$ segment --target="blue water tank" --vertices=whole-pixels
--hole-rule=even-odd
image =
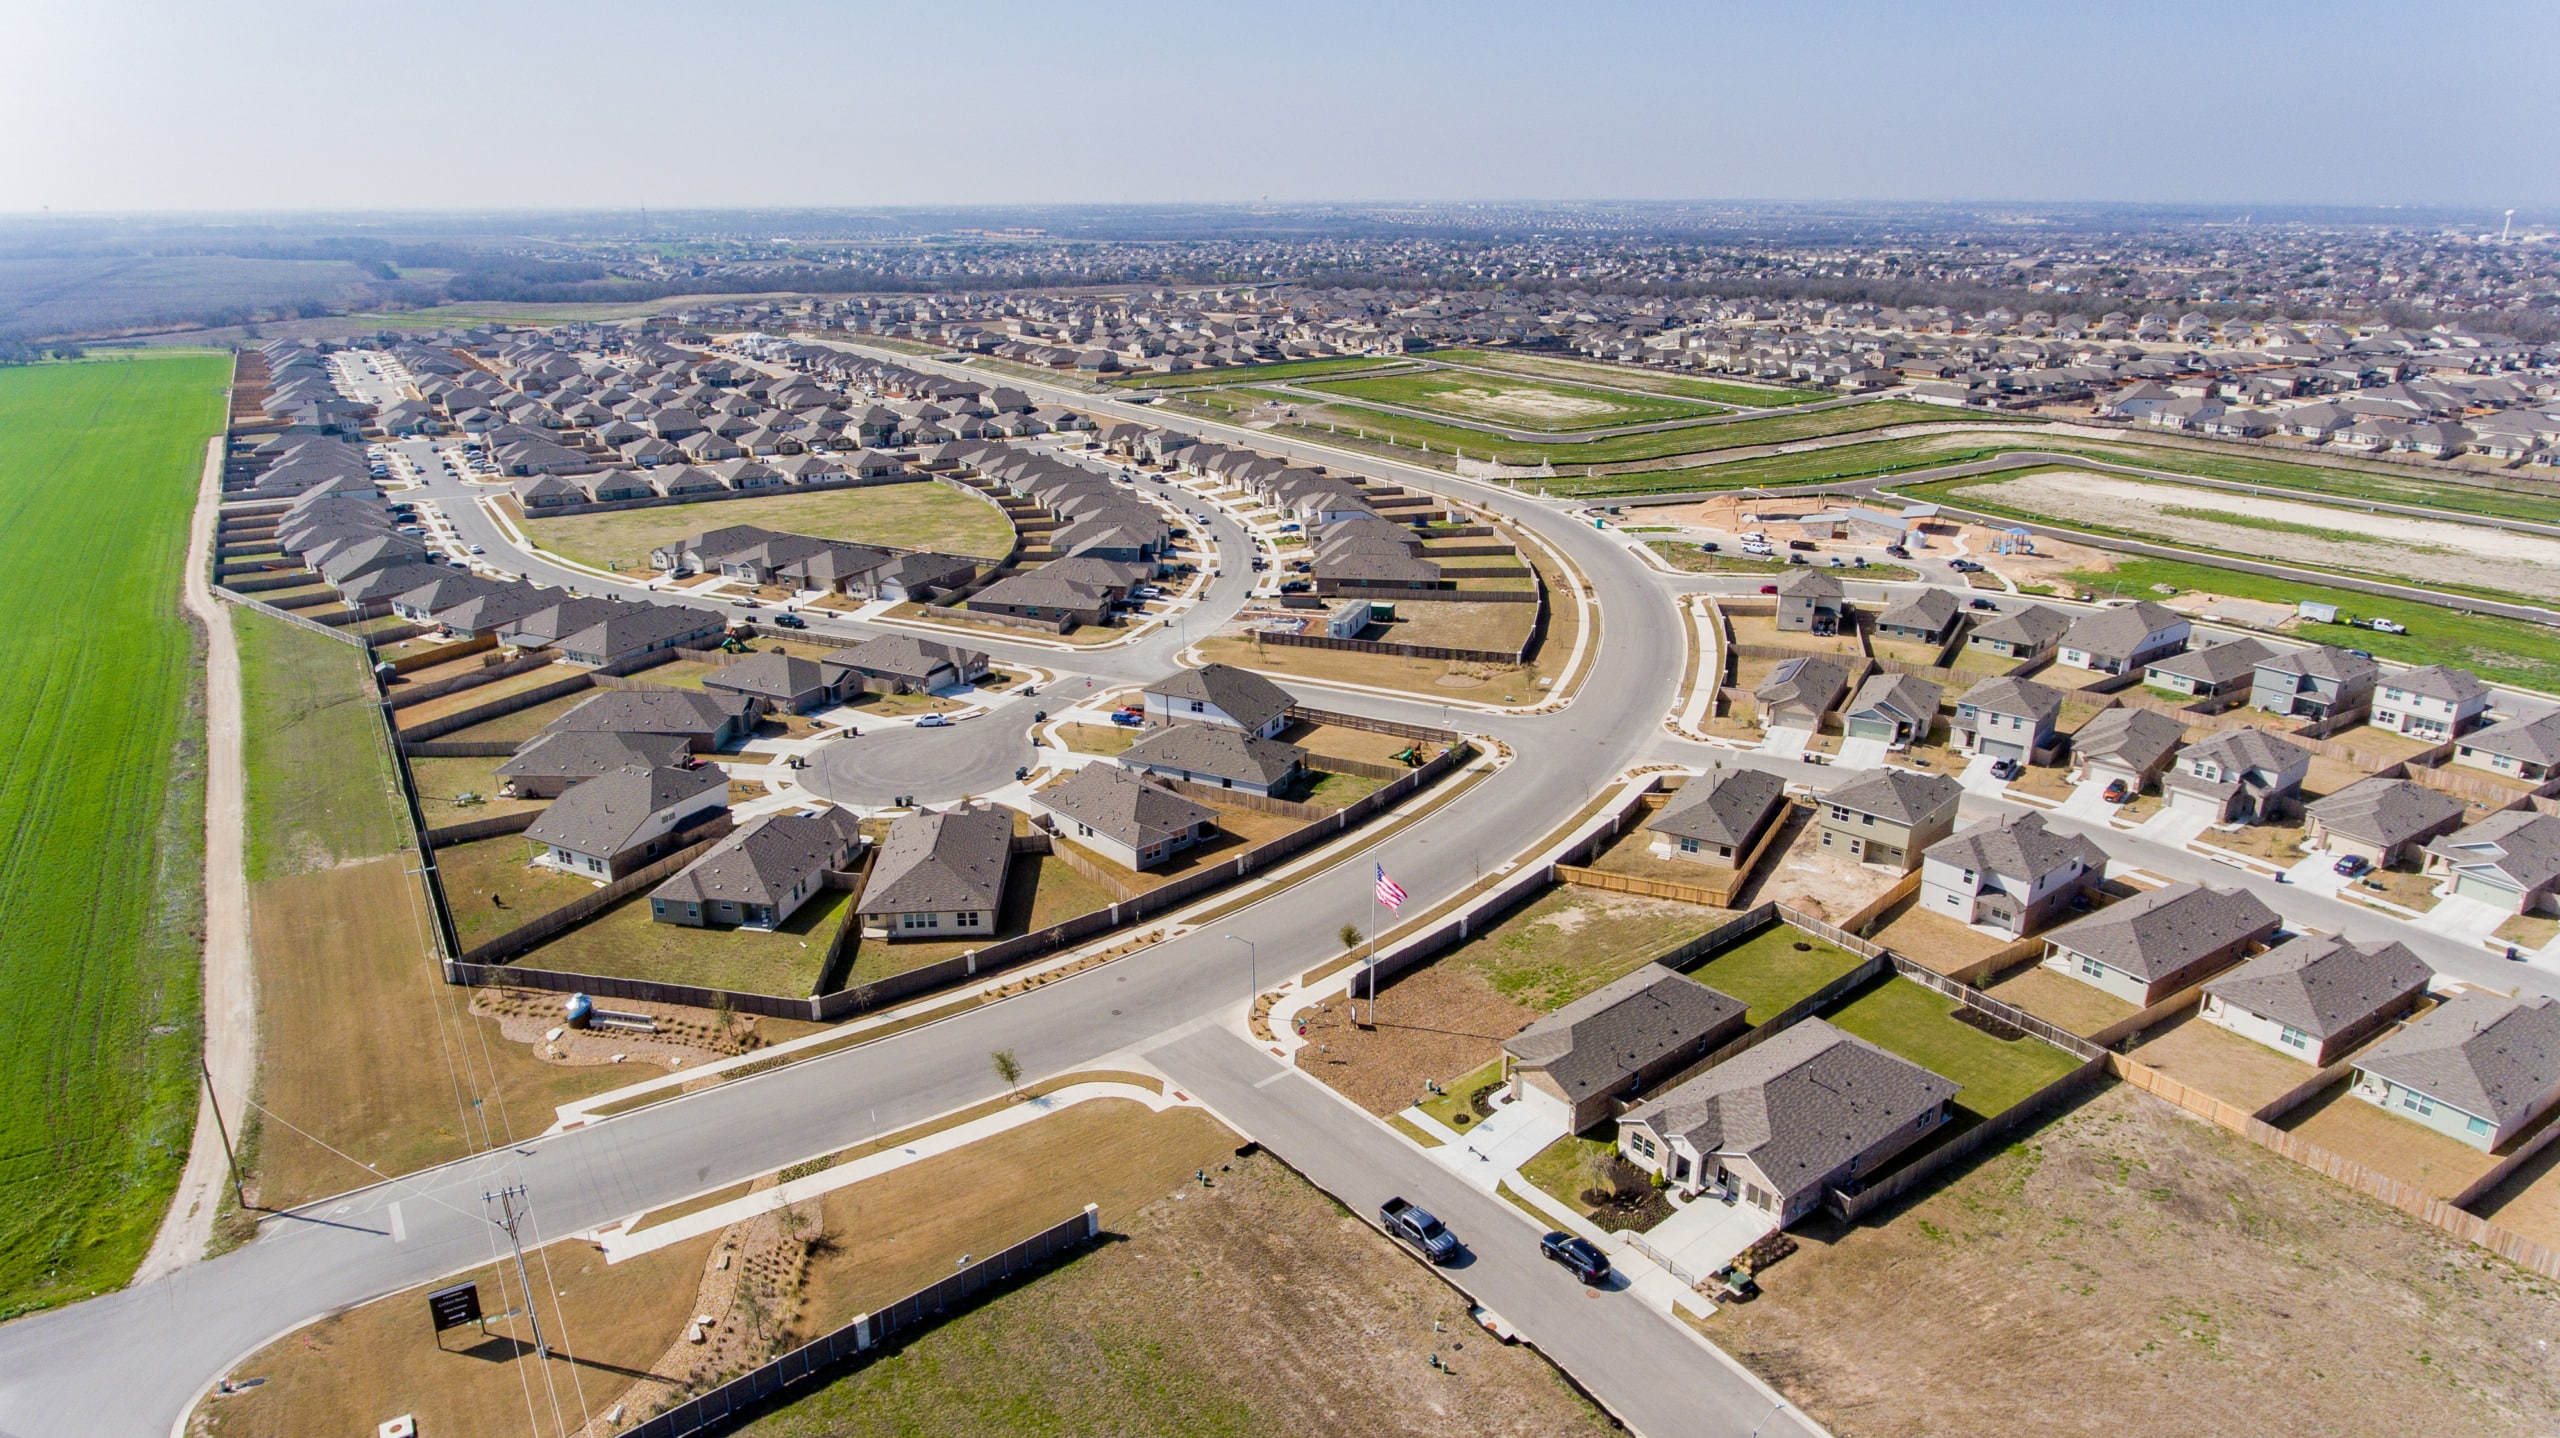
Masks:
[[[584,1027],[588,1022],[593,1011],[593,1005],[588,996],[581,993],[570,996],[565,1005],[566,1021],[573,1027]]]

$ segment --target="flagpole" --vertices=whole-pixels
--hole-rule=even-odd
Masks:
[[[1376,942],[1378,899],[1377,885],[1373,882],[1372,889],[1372,920],[1369,930],[1368,958],[1366,971],[1369,991],[1370,1011],[1369,1027],[1374,1029],[1376,1025],[1375,1009],[1377,996],[1377,984],[1374,967]]]

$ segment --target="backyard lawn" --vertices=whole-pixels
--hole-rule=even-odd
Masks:
[[[12,579],[0,589],[0,620],[8,634],[0,708],[12,745],[0,786],[0,921],[8,961],[0,967],[0,1114],[0,1318],[123,1285],[150,1244],[187,1154],[196,1113],[203,816],[201,657],[176,600],[208,439],[221,430],[229,356],[190,355],[0,368],[0,550]]]
[[[510,962],[524,967],[630,978],[740,992],[799,998],[815,993],[828,950],[854,896],[847,890],[826,890],[806,900],[779,929],[699,928],[653,921],[645,891]]]
[[[1690,977],[1749,1005],[1745,1020],[1756,1027],[1865,962],[1860,956],[1781,922],[1765,928],[1686,971]]]
[[[652,549],[694,533],[734,525],[750,525],[826,538],[994,558],[1006,553],[1014,540],[1010,523],[992,502],[940,482],[925,481],[553,518],[529,518],[523,528],[537,546],[575,561],[598,567],[640,568]]]
[[[1954,1101],[1958,1111],[1955,1128],[1997,1115],[2080,1066],[2072,1055],[2031,1037],[2003,1041],[1953,1018],[1958,1003],[1910,979],[1895,976],[1868,988],[1824,1017],[1835,1026],[1927,1068],[1961,1086]]]

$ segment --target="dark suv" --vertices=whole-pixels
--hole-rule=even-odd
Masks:
[[[1611,1270],[1608,1259],[1598,1247],[1587,1239],[1560,1231],[1546,1233],[1541,1242],[1542,1253],[1548,1258],[1567,1268],[1583,1284],[1596,1287],[1607,1279]]]

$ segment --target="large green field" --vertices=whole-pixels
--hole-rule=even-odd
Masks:
[[[1414,373],[1315,381],[1305,387],[1321,393],[1427,411],[1462,422],[1507,429],[1555,433],[1624,425],[1707,418],[1727,412],[1726,407],[1684,398],[1612,392],[1562,380],[1535,376],[1502,377],[1463,371],[1437,370]]]
[[[1472,458],[1498,454],[1505,462],[1526,463],[1545,457],[1561,466],[1636,462],[1833,436],[1906,424],[1939,422],[2000,423],[1999,416],[1965,414],[1905,401],[1889,400],[1844,407],[1735,420],[1575,443],[1560,437],[1551,443],[1500,440],[1480,430],[1410,418],[1346,402],[1325,404],[1320,410],[1303,410],[1299,427],[1322,435],[1330,422],[1339,436],[1356,432],[1406,448],[1426,446],[1435,454],[1463,451]]]
[[[1238,383],[1256,383],[1394,369],[1409,362],[1390,357],[1350,356],[1262,364],[1195,369],[1174,373],[1145,372],[1115,378],[1108,383],[1123,388],[1175,389],[1204,387]]]
[[[250,610],[237,610],[231,622],[241,661],[244,711],[243,761],[247,777],[247,876],[251,884],[392,852],[408,841],[405,802],[382,733],[379,703],[363,652],[350,645]]]
[[[188,530],[209,437],[222,427],[229,358],[197,355],[0,369],[0,573],[15,577],[0,584],[0,727],[13,749],[0,771],[0,1053],[0,1314],[67,1301],[123,1283],[149,1247],[191,1141],[201,1009],[197,928],[201,921],[202,721],[195,638],[177,606]]]
[[[1460,349],[1430,352],[1424,357],[1433,361],[1556,378],[1743,407],[1782,407],[1832,397],[1822,392],[1691,377],[1540,352]]]
[[[784,532],[995,559],[1007,554],[1013,543],[1012,525],[993,502],[930,479],[919,482],[752,497],[702,503],[528,520],[524,528],[537,547],[596,567],[642,568],[654,547],[703,531],[734,525],[757,525]]]

